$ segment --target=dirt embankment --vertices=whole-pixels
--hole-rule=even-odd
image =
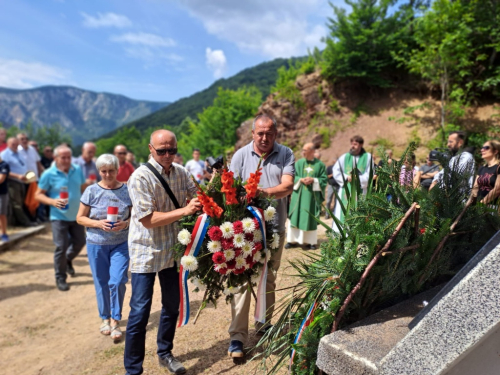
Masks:
[[[396,157],[406,148],[410,141],[415,141],[419,146],[416,153],[419,160],[423,161],[428,153],[428,144],[435,136],[440,124],[440,102],[429,93],[398,89],[370,90],[344,82],[332,84],[324,80],[319,73],[315,72],[308,75],[299,76],[295,83],[301,98],[293,103],[288,99],[281,97],[279,93],[272,93],[259,108],[258,114],[268,114],[277,119],[279,133],[277,141],[292,148],[299,157],[302,145],[307,142],[313,142],[321,151],[321,160],[327,163],[349,150],[349,139],[355,135],[360,135],[364,138],[366,151],[377,153],[378,146],[394,149]],[[495,103],[490,103],[468,110],[461,124],[468,130],[482,132],[495,125],[500,126],[499,110],[495,108]],[[238,130],[237,149],[251,141],[251,121],[246,121]],[[411,113],[406,110],[412,107],[420,107]]]

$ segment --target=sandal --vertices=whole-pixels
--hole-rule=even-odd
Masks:
[[[116,326],[112,326],[111,329],[110,337],[112,338],[114,342],[118,342],[121,340],[122,336],[122,332],[119,325],[117,324]]]
[[[104,335],[110,335],[111,332],[110,321],[109,319],[103,319],[102,323],[100,327],[100,333]]]

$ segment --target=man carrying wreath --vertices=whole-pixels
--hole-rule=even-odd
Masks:
[[[124,364],[128,375],[142,374],[145,351],[146,328],[150,313],[156,274],[160,282],[162,307],[157,336],[157,351],[160,365],[167,368],[171,373],[182,374],[186,372],[184,365],[172,356],[173,343],[179,311],[179,275],[174,260],[173,248],[176,242],[179,227],[177,221],[183,217],[193,214],[202,207],[197,198],[195,198],[197,190],[187,170],[173,161],[177,152],[177,141],[174,133],[166,130],[157,130],[151,134],[149,149],[152,156],[147,164],[141,166],[134,172],[128,181],[128,188],[133,207],[128,240],[130,260],[132,293],[130,301],[130,312],[127,325],[124,358]],[[186,207],[186,199],[191,200]],[[167,192],[167,186],[171,191]]]
[[[295,173],[294,164],[295,160],[292,150],[275,142],[277,135],[277,125],[274,119],[266,115],[260,115],[255,118],[252,128],[253,141],[236,152],[233,157],[229,169],[245,181],[256,171],[260,158],[263,157],[259,191],[276,199],[277,203],[276,213],[274,219],[280,239],[279,247],[270,260],[273,266],[268,268],[266,291],[266,320],[265,325],[256,321],[255,325],[258,333],[263,334],[270,326],[270,322],[274,309],[275,298],[276,278],[282,254],[285,236],[285,225],[287,217],[287,197],[292,193]],[[243,346],[247,339],[248,335],[249,314],[251,298],[251,294],[245,284],[231,301],[232,320],[229,330],[231,340],[228,352],[229,356],[237,358],[244,357]]]

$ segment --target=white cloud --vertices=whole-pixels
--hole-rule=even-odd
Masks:
[[[114,13],[103,13],[105,14],[97,13],[96,17],[87,14],[83,12],[80,14],[84,17],[83,24],[84,26],[90,28],[113,27],[120,28],[124,28],[132,26],[132,23],[128,17]]]
[[[178,3],[185,7],[192,16],[200,20],[208,32],[222,39],[236,44],[241,51],[248,53],[256,53],[271,57],[287,57],[305,54],[308,48],[322,47],[321,38],[326,35],[326,29],[322,26],[326,21],[325,2],[321,0],[254,0],[250,2],[246,1],[220,0],[216,2],[203,0],[183,0]],[[315,17],[319,20],[314,24],[309,20]]]
[[[223,51],[221,50],[213,50],[210,48],[206,48],[206,63],[209,69],[213,71],[214,78],[218,79],[222,77],[226,69],[227,65],[227,60]]]
[[[38,62],[27,62],[16,60],[9,60],[0,58],[0,86],[5,87],[23,89],[41,85],[52,84],[59,84],[68,83],[67,80],[70,73],[69,71]]]
[[[126,43],[134,45],[142,45],[152,47],[171,47],[176,45],[175,41],[170,38],[165,38],[155,34],[141,32],[131,33],[126,33],[125,34],[112,36],[110,39],[111,41],[116,42]]]

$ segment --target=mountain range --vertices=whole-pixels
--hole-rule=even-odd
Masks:
[[[64,128],[71,137],[74,145],[80,144],[87,140],[99,137],[125,124],[145,116],[169,105],[169,102],[156,102],[135,100],[121,95],[106,93],[99,93],[68,86],[45,86],[37,88],[20,90],[16,89],[0,88],[0,121],[5,127],[16,126],[21,128],[30,122],[36,127],[58,123]]]

